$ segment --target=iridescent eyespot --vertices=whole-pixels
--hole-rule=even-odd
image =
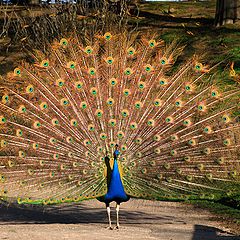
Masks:
[[[190,162],[191,161],[191,157],[189,156],[185,156],[184,159],[185,162]]]
[[[39,105],[41,110],[45,110],[48,109],[48,105],[47,102],[43,102]]]
[[[141,109],[143,106],[142,102],[138,101],[136,101],[135,104],[135,108],[137,109]]]
[[[54,155],[53,153],[53,159],[55,160],[59,159],[59,154],[55,153]]]
[[[68,40],[64,38],[63,37],[60,41],[60,45],[65,47],[66,46],[68,45]]]
[[[14,71],[14,76],[21,76],[21,69],[19,68],[15,68]]]
[[[77,90],[81,90],[83,86],[83,83],[80,81],[78,81],[74,83],[75,87]]]
[[[123,152],[127,150],[127,146],[126,145],[122,145],[121,148],[121,149]]]
[[[113,98],[109,98],[107,99],[107,103],[109,106],[113,106],[115,101],[114,100]]]
[[[203,151],[204,154],[209,155],[211,153],[211,149],[209,148],[204,148]]]
[[[222,116],[222,120],[224,123],[228,123],[231,122],[231,117],[230,119],[229,115],[225,114]]]
[[[106,32],[103,37],[106,38],[104,39],[108,41],[111,40],[112,36],[113,35],[109,32]]]
[[[54,138],[52,136],[49,140],[49,142],[52,144],[54,144],[58,141]]]
[[[76,66],[76,63],[73,61],[71,61],[67,63],[67,68],[74,70]]]
[[[9,102],[9,96],[6,94],[5,93],[2,97],[2,103],[5,104]]]
[[[18,112],[21,113],[26,113],[26,107],[24,105],[20,105],[18,109]]]
[[[102,147],[98,147],[97,150],[98,152],[102,152],[103,150],[103,148]],[[103,160],[104,160],[104,159],[103,158]]]
[[[155,107],[160,107],[162,105],[162,101],[159,99],[155,99],[153,103]]]
[[[33,124],[33,126],[36,130],[37,129],[41,127],[41,123],[39,121],[35,121]]]
[[[204,169],[204,165],[202,164],[197,164],[196,166],[198,170],[203,171]]]
[[[231,144],[231,140],[232,139],[228,138],[223,140],[223,144],[226,146],[230,146]]]
[[[33,93],[34,92],[34,88],[33,85],[28,85],[26,88],[26,93]]]
[[[106,133],[101,133],[100,135],[100,139],[103,140],[107,139],[107,137]]]
[[[207,106],[203,103],[200,103],[197,107],[198,111],[203,112],[205,112],[207,110]]]
[[[23,133],[21,129],[17,129],[16,132],[16,136],[21,137],[23,136]]]
[[[146,87],[146,83],[142,81],[141,80],[138,84],[138,88],[141,90],[142,90]]]
[[[157,142],[161,140],[161,136],[158,134],[157,134],[153,136],[153,140]]]
[[[8,142],[2,139],[0,142],[0,147],[3,148],[7,146],[8,144]]]
[[[53,126],[59,125],[59,122],[57,118],[53,118],[52,121],[51,121]]]
[[[132,47],[130,47],[127,51],[128,55],[131,56],[135,54],[135,49]]]
[[[145,65],[144,68],[145,72],[149,73],[150,72],[153,70],[153,67],[149,64]]]
[[[126,96],[126,97],[130,95],[131,93],[132,92],[128,89],[124,89],[123,92],[124,96]]]
[[[0,124],[5,124],[6,123],[6,119],[2,114],[0,117]]]
[[[215,89],[214,88],[211,92],[211,97],[216,98],[220,97],[220,96],[219,92]]]
[[[92,144],[90,140],[89,139],[85,139],[83,142],[85,146],[91,145]]]
[[[177,99],[175,102],[175,106],[178,107],[182,107],[183,106],[183,102],[181,100]]]
[[[173,123],[174,121],[173,117],[169,116],[165,118],[165,122],[168,123]]]
[[[121,139],[126,135],[121,131],[120,130],[117,134],[117,136],[120,140]]]
[[[136,152],[135,156],[138,158],[141,158],[142,157],[142,153],[140,152]]]
[[[204,133],[208,134],[212,133],[212,128],[210,126],[206,126],[203,130]]]
[[[171,164],[169,163],[164,163],[163,167],[167,170],[169,170],[171,168]]]
[[[160,180],[163,178],[163,175],[161,174],[157,174],[156,177],[159,181]]]
[[[138,126],[136,122],[131,122],[130,125],[130,129],[133,130],[137,129]]]
[[[86,109],[87,107],[87,103],[84,101],[80,103],[80,108],[82,109]]]
[[[77,120],[75,119],[71,119],[70,121],[70,125],[76,127],[78,124]]]
[[[94,68],[89,68],[88,71],[89,75],[94,76],[96,73],[96,69]]]
[[[110,65],[112,65],[114,61],[115,60],[111,57],[109,57],[106,59],[106,63]]]
[[[160,64],[164,66],[165,65],[169,62],[168,61],[166,57],[162,57],[160,60]]]
[[[177,150],[173,149],[170,151],[171,156],[172,155],[173,156],[177,155]]]
[[[187,175],[186,178],[186,180],[191,182],[193,180],[193,176],[191,175]]]
[[[61,87],[63,87],[65,83],[65,80],[61,79],[57,79],[56,82],[56,86]]]
[[[188,141],[188,145],[193,146],[195,146],[197,143],[195,139],[191,139]]]
[[[129,115],[129,111],[126,109],[125,109],[121,111],[121,115],[124,117],[130,116]]]
[[[127,68],[124,70],[124,74],[128,76],[130,76],[133,72],[131,68]]]
[[[175,141],[179,139],[178,135],[176,134],[174,134],[170,136],[170,139],[173,141]]]
[[[108,126],[114,127],[116,124],[116,120],[114,119],[110,119],[108,123],[110,125]]]
[[[159,85],[161,86],[165,86],[169,83],[168,82],[166,79],[162,78],[159,80]]]
[[[159,154],[161,153],[161,149],[158,147],[154,149],[154,153]]]
[[[133,141],[137,144],[141,144],[142,142],[142,138],[137,138]]]
[[[187,127],[190,126],[191,126],[192,123],[190,119],[186,119],[183,121],[183,125]]]
[[[211,181],[213,179],[213,175],[211,173],[207,173],[205,176],[207,179]]]
[[[84,50],[85,53],[89,54],[93,53],[93,48],[89,46],[87,46]]]
[[[150,118],[147,122],[147,125],[151,127],[154,127],[155,125],[155,120],[151,119]]]
[[[73,138],[70,136],[69,135],[66,139],[67,143],[72,143],[73,142]]]
[[[15,166],[15,163],[13,161],[9,160],[8,163],[9,167],[11,168]]]
[[[111,148],[115,147],[116,143],[114,142],[110,142],[109,145]]]
[[[216,160],[217,164],[221,165],[224,164],[225,160],[224,157],[221,157]]]
[[[19,156],[20,158],[24,158],[26,156],[25,152],[20,150],[19,152]]]
[[[37,143],[33,143],[32,146],[34,150],[40,149],[39,148],[39,144]]]
[[[89,132],[90,131],[94,131],[95,130],[95,126],[93,124],[89,124],[88,127]]]
[[[195,71],[198,71],[196,72],[201,71],[202,71],[203,67],[204,66],[200,63],[196,63],[194,67]]]
[[[117,82],[118,81],[114,78],[112,78],[109,80],[109,84],[112,86],[116,86]]]
[[[60,101],[61,106],[68,106],[69,104],[69,100],[66,98],[62,98]]]
[[[96,96],[98,92],[96,87],[92,87],[90,90],[90,93],[95,96]]]
[[[43,60],[40,65],[42,67],[47,68],[49,65],[49,61],[47,60]]]
[[[0,180],[3,184],[5,182],[6,178],[5,176],[0,174]]]
[[[149,47],[152,48],[156,46],[156,41],[152,39],[148,42]]]
[[[185,91],[188,93],[192,93],[194,90],[194,86],[192,84],[188,83],[185,85]]]
[[[98,108],[95,112],[95,115],[99,118],[101,118],[103,114],[103,111],[99,109]]]

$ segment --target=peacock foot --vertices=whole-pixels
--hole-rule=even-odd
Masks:
[[[109,226],[107,227],[106,228],[106,229],[111,230],[112,230],[114,229],[110,226]]]

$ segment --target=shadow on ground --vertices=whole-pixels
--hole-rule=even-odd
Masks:
[[[61,205],[61,208],[57,206],[19,206],[10,206],[0,205],[0,225],[9,224],[27,224],[31,223],[40,224],[51,224],[55,223],[66,224],[89,223],[107,223],[107,218],[106,211],[103,204],[103,208],[89,208],[80,204],[70,204],[68,205]],[[160,216],[140,211],[131,211],[121,210],[120,214],[121,216],[121,222],[124,224],[132,224],[136,225],[143,224],[154,224],[157,222],[161,224],[165,224],[184,223],[184,222],[173,218],[172,216]],[[115,211],[112,211],[111,214],[112,218],[115,219]]]
[[[222,231],[216,228],[202,225],[195,225],[194,227],[194,231],[192,240],[240,240],[240,236],[224,236],[225,232]],[[223,235],[222,237],[221,235],[222,233]],[[220,234],[220,237],[219,235]]]

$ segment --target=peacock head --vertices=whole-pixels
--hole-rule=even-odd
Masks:
[[[119,145],[118,147],[118,144],[115,145],[115,150],[113,155],[115,160],[116,159],[117,159],[120,153],[118,149]]]

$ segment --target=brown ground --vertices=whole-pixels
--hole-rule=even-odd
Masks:
[[[22,206],[19,208],[1,206],[0,211],[0,239],[19,240],[65,240],[69,239],[80,240],[93,240],[122,239],[126,240],[130,239],[141,240],[147,239],[158,240],[240,240],[240,237],[230,233],[230,229],[224,227],[225,223],[217,221],[217,218],[205,210],[194,208],[193,206],[180,203],[150,201],[144,200],[135,200],[131,199],[130,201],[121,205],[120,220],[120,230],[106,230],[107,218],[104,205],[96,200],[86,201],[80,204],[43,207],[39,206],[28,207]],[[114,224],[115,222],[115,212],[112,208],[112,218]]]

